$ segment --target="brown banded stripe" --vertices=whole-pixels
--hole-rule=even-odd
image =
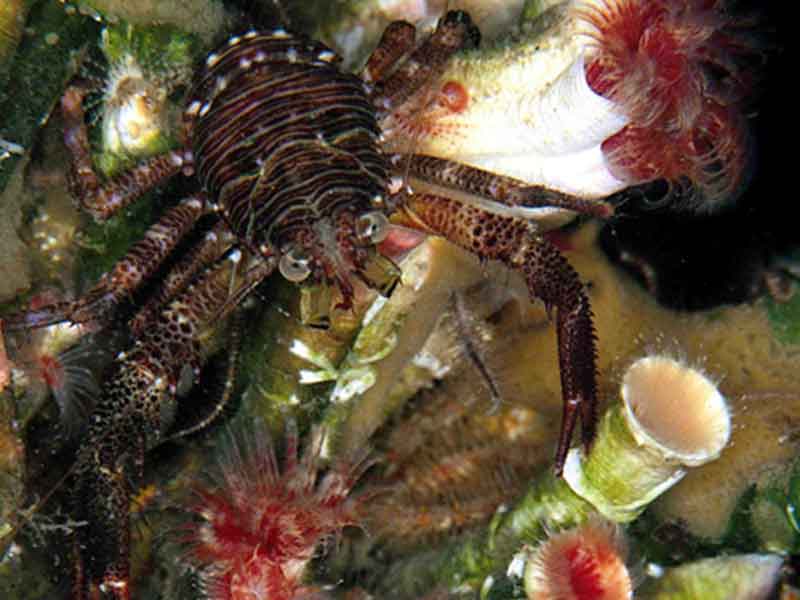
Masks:
[[[323,217],[333,217],[344,210],[357,214],[370,209],[372,197],[386,192],[387,164],[378,151],[379,128],[362,82],[354,76],[338,71],[336,55],[322,44],[279,30],[269,33],[252,32],[233,39],[223,48],[209,57],[192,92],[186,113],[198,174],[210,196],[218,201],[237,236],[252,243],[278,246],[294,237],[293,230],[309,227]]]

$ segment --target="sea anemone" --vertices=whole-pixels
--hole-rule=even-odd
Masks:
[[[720,1],[572,0],[537,12],[528,10],[520,28],[511,35],[454,57],[440,78],[414,100],[391,112],[381,125],[393,149],[448,158],[512,177],[530,185],[539,185],[588,198],[602,198],[636,184],[664,179],[693,199],[696,208],[711,209],[741,190],[747,173],[749,147],[744,105],[755,81],[753,64],[759,55],[748,28],[752,21],[727,12]]]
[[[530,600],[620,600],[632,598],[633,586],[631,575],[626,565],[627,546],[621,530],[617,525],[599,518],[591,518],[584,523],[574,528],[554,534],[534,550],[528,558],[524,577],[527,596]]]
[[[325,434],[323,429],[314,429],[302,456],[298,456],[299,435],[293,423],[287,427],[283,464],[280,469],[270,436],[262,425],[252,428],[229,441],[220,459],[219,474],[211,485],[200,485],[195,491],[195,503],[190,509],[200,521],[187,528],[191,560],[200,570],[204,597],[210,600],[297,599],[318,590],[302,581],[306,566],[324,544],[336,538],[346,526],[361,524],[360,511],[365,497],[349,494],[360,476],[371,464],[364,451],[348,460],[337,461],[323,474],[320,456]]]
[[[752,83],[742,70],[739,59],[752,51],[741,31],[742,22],[726,12],[721,1],[680,0],[676,2],[629,0],[590,0],[576,4],[577,17],[589,25],[590,42],[585,68],[587,81],[593,90],[615,102],[630,120],[628,125],[603,143],[603,148],[613,168],[625,179],[644,181],[663,178],[673,181],[688,180],[702,195],[703,200],[710,203],[730,197],[741,185],[747,161],[747,144],[741,103],[744,93]]]

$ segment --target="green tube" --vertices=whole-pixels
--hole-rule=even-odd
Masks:
[[[621,393],[623,402],[612,405],[601,418],[594,447],[587,458],[579,448],[570,451],[562,480],[548,470],[535,479],[523,499],[511,510],[499,512],[484,535],[470,538],[438,560],[428,560],[425,565],[413,564],[417,577],[426,572],[430,580],[452,589],[464,586],[479,589],[491,574],[504,570],[514,553],[525,544],[537,544],[550,532],[562,530],[584,522],[596,512],[617,523],[629,522],[641,513],[649,503],[680,480],[688,468],[716,459],[729,440],[731,427],[729,410],[715,385],[700,372],[670,358],[655,356],[642,358],[629,367],[624,378]]]
[[[754,600],[767,598],[777,585],[783,560],[780,556],[773,554],[744,554],[705,559],[664,570],[660,577],[646,581],[637,592],[637,598],[644,600],[692,600],[701,598],[705,600]]]
[[[579,449],[570,451],[563,475],[575,493],[592,503],[601,514],[616,522],[628,522],[636,518],[653,500],[685,476],[687,467],[698,466],[717,458],[729,440],[731,427],[729,412],[724,399],[710,380],[700,372],[668,357],[652,356],[637,360],[626,372],[621,391],[623,402],[611,407],[601,419],[595,445],[588,457],[584,457]]]

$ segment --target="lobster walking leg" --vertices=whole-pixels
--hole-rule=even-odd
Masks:
[[[145,192],[182,171],[189,172],[193,170],[191,153],[183,150],[175,150],[148,159],[131,169],[105,182],[101,181],[94,169],[92,160],[83,104],[84,90],[77,86],[70,86],[63,94],[61,104],[65,125],[64,138],[65,144],[72,157],[71,167],[68,173],[68,181],[71,193],[81,207],[99,221],[105,220],[132,202]]]
[[[75,300],[60,302],[11,316],[8,320],[8,329],[13,330],[43,327],[65,321],[76,323],[106,321],[118,305],[130,297],[147,280],[157,271],[164,261],[206,211],[208,205],[202,198],[190,197],[165,212],[160,219],[149,228],[142,239],[133,245],[124,257],[117,262],[91,289]]]
[[[274,261],[259,260],[251,268],[244,268],[239,250],[234,250],[170,302],[157,319],[129,349],[116,357],[99,402],[91,417],[88,434],[78,454],[74,495],[76,519],[87,523],[76,531],[78,558],[75,595],[78,599],[110,597],[119,600],[129,599],[129,557],[130,545],[129,506],[132,495],[142,478],[145,452],[163,441],[174,421],[178,382],[188,374],[196,379],[206,356],[202,342],[236,304],[239,296],[247,293],[274,269]]]
[[[555,470],[558,475],[562,472],[573,431],[580,415],[583,445],[588,450],[594,438],[596,425],[596,343],[590,304],[577,274],[556,247],[536,233],[533,225],[521,218],[483,211],[474,206],[436,195],[416,194],[407,199],[401,210],[399,223],[440,235],[485,259],[499,260],[523,275],[532,299],[541,299],[549,310],[555,309],[563,404],[562,424],[555,457]]]
[[[388,28],[378,47],[378,52],[367,64],[366,72],[370,78],[378,78],[378,84],[371,99],[378,111],[380,118],[406,102],[415,94],[428,92],[426,85],[436,80],[441,74],[451,56],[461,49],[478,46],[481,34],[467,13],[460,11],[449,11],[439,23],[435,31],[414,50],[407,57],[396,70],[387,75],[393,62],[397,62],[412,45],[413,27],[398,21]]]

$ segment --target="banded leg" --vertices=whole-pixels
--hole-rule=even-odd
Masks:
[[[387,113],[404,103],[423,88],[426,83],[436,81],[443,71],[447,62],[453,54],[462,49],[476,47],[480,40],[480,32],[472,22],[468,14],[462,11],[450,11],[440,20],[434,33],[430,36],[404,60],[397,69],[384,79],[378,81],[376,92],[371,99],[380,113]],[[399,59],[404,53],[399,48],[390,52]],[[388,64],[382,59],[381,70],[387,70]],[[398,36],[408,36],[407,31]]]
[[[532,225],[524,219],[489,213],[477,207],[439,196],[422,194],[410,196],[399,212],[400,224],[440,235],[482,258],[499,260],[523,275],[532,299],[541,298],[550,313],[555,309],[559,361],[563,401],[562,423],[555,458],[555,472],[561,474],[578,416],[581,420],[583,446],[588,451],[593,441],[596,427],[596,339],[589,302],[578,275],[557,249],[543,238],[535,234]]]
[[[77,561],[75,597],[129,599],[129,562],[130,542],[129,509],[132,495],[142,479],[145,453],[163,441],[170,432],[176,409],[176,389],[188,366],[195,380],[206,357],[202,343],[237,303],[230,300],[247,294],[274,269],[274,262],[260,261],[250,268],[243,266],[239,251],[233,251],[174,299],[129,350],[118,355],[111,368],[111,376],[103,387],[100,401],[91,417],[87,436],[77,455],[74,518],[87,524],[76,530]]]
[[[181,259],[176,265],[172,266],[160,284],[158,290],[148,299],[143,308],[139,310],[130,322],[130,328],[134,338],[142,335],[147,327],[157,318],[157,314],[168,301],[182,291],[200,272],[222,256],[233,244],[235,240],[228,226],[220,220],[189,252],[187,256]]]
[[[387,74],[395,64],[414,48],[416,30],[414,26],[404,21],[394,21],[388,25],[384,31],[378,44],[370,55],[361,75],[362,80],[369,83],[376,82],[386,78]]]
[[[493,201],[509,207],[536,208],[559,208],[601,218],[607,218],[613,215],[613,207],[607,202],[597,199],[587,199],[567,194],[541,186],[533,186],[514,178],[497,174],[450,160],[426,155],[393,154],[390,158],[393,165],[404,171],[408,178],[408,184],[416,192],[447,195],[461,199],[467,203],[480,203],[485,206],[485,201]],[[536,215],[532,213],[528,218],[537,219]]]
[[[68,175],[68,182],[71,193],[81,207],[99,221],[105,220],[153,187],[182,171],[190,173],[193,168],[191,151],[175,150],[153,157],[118,175],[106,182],[102,182],[95,171],[92,160],[83,104],[84,90],[77,86],[71,86],[65,92],[61,101],[62,112],[64,120],[64,136],[65,144],[72,156],[72,163]]]
[[[234,396],[238,379],[243,337],[243,330],[245,325],[244,312],[239,309],[231,318],[231,322],[224,348],[209,359],[194,390],[185,396],[179,398],[174,422],[167,433],[166,440],[172,441],[203,431],[222,420],[223,415],[231,415],[234,402]]]
[[[104,321],[117,306],[131,295],[158,270],[163,262],[206,211],[207,203],[201,198],[191,197],[185,199],[176,206],[167,210],[158,221],[149,228],[142,239],[132,246],[126,255],[120,260],[85,294],[76,300],[58,303],[9,317],[7,324],[10,330],[37,328],[68,320],[77,323],[93,321]]]

